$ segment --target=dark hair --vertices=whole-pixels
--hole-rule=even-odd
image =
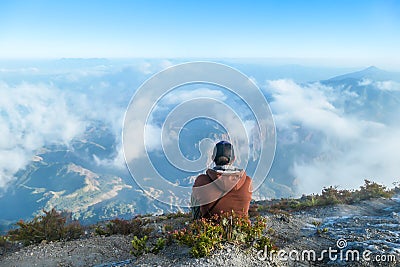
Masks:
[[[233,147],[230,142],[224,141],[219,141],[215,146],[213,154],[213,159],[216,165],[226,165],[230,163],[234,160],[234,152]]]

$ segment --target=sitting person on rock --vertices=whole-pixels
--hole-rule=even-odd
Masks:
[[[192,210],[194,219],[209,218],[213,215],[228,212],[234,212],[235,214],[247,216],[252,195],[252,179],[246,175],[245,171],[237,168],[232,165],[235,159],[234,152],[232,144],[226,141],[221,141],[216,144],[214,150],[212,159],[215,164],[214,168],[206,170],[206,173],[198,176],[195,181],[192,190]]]

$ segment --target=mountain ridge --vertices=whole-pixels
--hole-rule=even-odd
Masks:
[[[386,80],[400,81],[400,73],[383,70],[375,66],[370,66],[366,68],[358,71],[345,74],[333,77],[327,80],[327,81],[331,82],[336,81],[342,81],[347,79],[351,79],[360,80],[367,79],[377,81],[388,81]]]

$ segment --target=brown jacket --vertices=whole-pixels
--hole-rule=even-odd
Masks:
[[[199,175],[196,179],[193,188],[192,198],[200,205],[200,211],[204,218],[214,214],[219,214],[222,212],[229,212],[233,211],[237,214],[243,215],[247,215],[252,195],[252,181],[250,177],[246,175],[245,171],[243,170],[224,171],[220,170],[208,169],[205,174]],[[220,197],[221,198],[212,210],[208,211]]]

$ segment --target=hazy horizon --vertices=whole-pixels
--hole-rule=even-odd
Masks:
[[[330,61],[336,64],[355,65],[374,65],[390,69],[400,69],[400,55],[397,50],[400,45],[400,3],[396,1],[317,1],[298,2],[294,1],[266,1],[249,3],[245,2],[205,1],[193,3],[183,3],[179,1],[120,1],[113,3],[106,1],[95,2],[89,1],[11,1],[7,0],[0,3],[0,58],[194,58],[208,59],[213,58],[281,58],[318,60],[321,64]]]

